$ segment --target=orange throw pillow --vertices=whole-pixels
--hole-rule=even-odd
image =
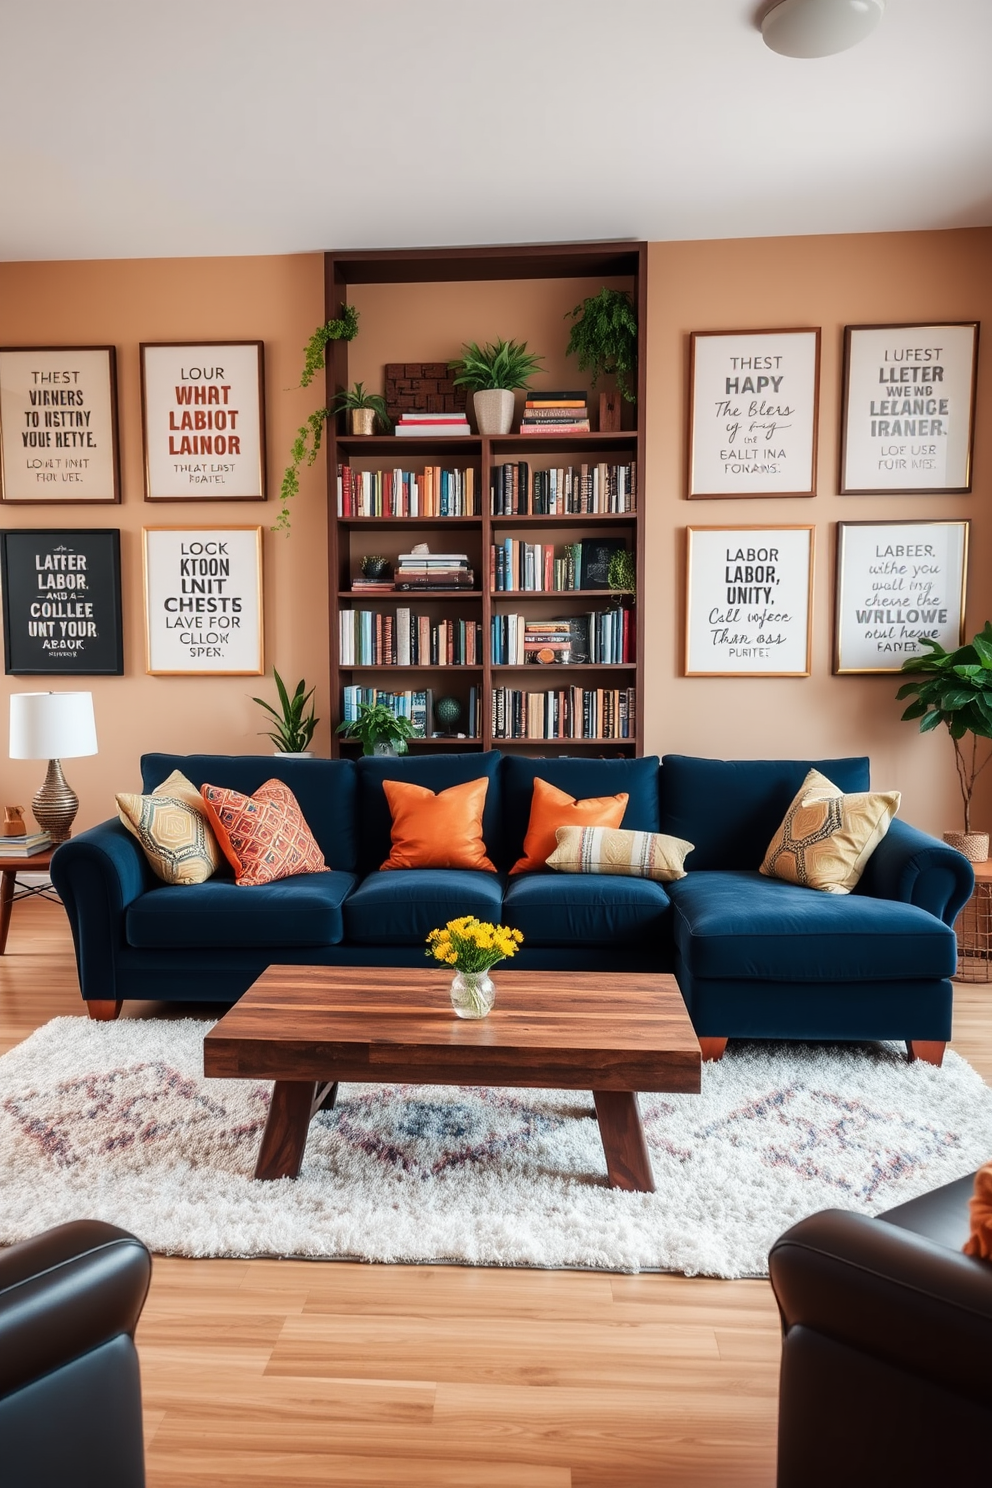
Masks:
[[[306,822],[291,790],[278,779],[270,779],[250,797],[234,790],[205,784],[200,789],[206,813],[222,851],[232,866],[238,886],[257,886],[299,874],[328,871],[323,855]]]
[[[992,1262],[992,1161],[979,1169],[976,1174],[974,1192],[970,1202],[970,1214],[971,1234],[963,1248],[965,1253]]]
[[[435,793],[427,788],[408,782],[384,780],[383,787],[392,816],[392,849],[389,857],[382,865],[382,870],[425,868],[478,869],[496,872],[486,853],[482,832],[482,819],[489,782],[487,778],[480,778]]]
[[[529,823],[523,846],[524,854],[510,870],[511,874],[544,869],[548,858],[557,848],[556,831],[565,826],[619,828],[629,799],[628,793],[598,798],[576,799],[539,777],[535,777]]]

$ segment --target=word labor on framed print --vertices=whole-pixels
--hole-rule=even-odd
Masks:
[[[5,502],[30,504],[117,503],[121,498],[120,487],[116,387],[116,351],[113,346],[50,348],[0,348],[0,494]]]
[[[838,523],[834,674],[900,671],[904,660],[924,653],[918,639],[923,634],[952,651],[964,643],[965,601],[969,521],[910,520],[896,521]]]
[[[811,657],[811,604],[814,537],[813,526],[687,527],[686,619],[684,676],[809,676]]]
[[[259,675],[263,674],[261,527],[144,528],[144,575],[148,673],[152,675]]]
[[[0,532],[0,579],[2,583],[5,668],[7,675],[123,675],[120,540],[119,529],[39,530],[17,529]]]
[[[978,322],[846,327],[840,490],[843,495],[885,492],[967,493],[971,490],[977,372]]]
[[[264,417],[264,349],[261,341],[183,344],[143,343],[140,347],[146,500],[266,500]]]
[[[696,332],[690,338],[690,384],[688,498],[815,495],[820,331],[812,328],[722,333]]]

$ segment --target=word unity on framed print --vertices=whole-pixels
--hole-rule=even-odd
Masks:
[[[809,676],[811,660],[811,604],[814,527],[804,526],[687,527],[687,559],[684,675],[689,676]]]
[[[83,503],[115,503],[121,501],[116,396],[116,352],[113,346],[50,348],[0,348],[0,495],[5,502],[29,504]]]
[[[266,500],[264,417],[264,357],[262,341],[182,344],[144,343],[140,347],[146,500]]]
[[[0,532],[0,580],[2,584],[5,670],[8,675],[123,675],[120,556],[119,529],[35,530],[18,529]]]
[[[148,674],[157,675],[259,675],[263,674],[261,540],[261,527],[175,528],[144,528],[144,572]]]

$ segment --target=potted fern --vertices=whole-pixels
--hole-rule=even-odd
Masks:
[[[261,731],[275,746],[275,755],[291,755],[299,757],[311,757],[309,746],[319,719],[315,717],[312,701],[315,688],[307,690],[305,681],[301,678],[291,698],[277,670],[272,670],[277,689],[280,706],[278,710],[261,698],[255,697],[254,701],[275,719],[275,727],[270,731]],[[309,714],[305,711],[309,702]]]
[[[449,369],[458,373],[453,380],[455,386],[464,386],[474,392],[473,401],[478,432],[483,435],[500,435],[509,433],[512,426],[514,410],[514,390],[528,388],[530,379],[538,370],[543,357],[527,352],[527,342],[499,339],[482,347],[475,343],[463,344],[461,358],[449,363]]]
[[[407,740],[418,735],[415,727],[408,717],[396,714],[384,703],[371,704],[359,703],[357,719],[342,722],[335,731],[347,739],[358,739],[362,745],[363,754],[367,756],[376,754],[399,755],[408,752]]]
[[[593,389],[601,376],[613,375],[619,394],[628,404],[636,401],[632,383],[636,375],[638,326],[633,301],[629,292],[604,287],[597,295],[589,297],[566,314],[573,322],[565,354],[577,356],[580,370],[591,370]],[[600,401],[600,429],[620,429],[620,406],[613,395],[603,394]]]

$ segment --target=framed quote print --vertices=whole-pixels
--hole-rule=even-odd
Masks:
[[[950,651],[963,644],[969,526],[968,520],[944,521],[838,522],[834,672],[840,674],[900,671],[903,661],[924,652],[917,639],[922,635],[933,638]]]
[[[971,491],[979,323],[977,322],[846,327],[840,493],[859,494],[892,492],[963,493]]]
[[[113,346],[49,348],[0,348],[0,495],[5,502],[26,504],[117,503],[121,498],[120,488],[116,385],[116,352]]]
[[[120,538],[119,529],[45,530],[20,529],[0,531],[0,581],[2,588],[5,671],[9,675],[123,675]]]
[[[263,671],[261,527],[174,528],[153,527],[144,529],[144,577],[148,673],[154,675],[261,675]]]
[[[143,343],[140,347],[145,478],[146,501],[265,500],[264,350],[262,341],[217,343]]]
[[[811,669],[811,604],[814,537],[813,526],[687,527],[685,651],[684,676],[808,676]]]
[[[696,332],[690,337],[690,385],[688,498],[815,495],[820,331],[813,328],[720,333]]]

